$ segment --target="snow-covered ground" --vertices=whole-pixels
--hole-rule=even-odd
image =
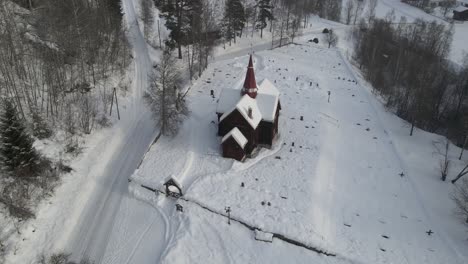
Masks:
[[[209,95],[212,89],[217,97],[223,87],[239,87],[242,83],[247,63],[247,56],[213,63],[192,88],[188,97],[191,113],[180,134],[172,140],[160,140],[151,150],[140,168],[132,177],[134,183],[162,189],[161,183],[171,174],[183,183],[186,198],[220,213],[229,205],[232,210],[232,216],[266,231],[278,233],[315,247],[337,254],[337,257],[326,257],[275,239],[272,244],[256,241],[253,233],[240,224],[227,225],[227,220],[190,202],[179,201],[185,208],[184,213],[174,212],[168,199],[148,195],[154,206],[162,205],[175,233],[169,235],[171,241],[162,258],[163,263],[282,263],[288,260],[297,263],[315,262],[322,263],[466,263],[466,230],[452,214],[453,205],[450,199],[451,184],[441,182],[437,170],[439,156],[435,154],[434,141],[442,141],[441,137],[420,131],[410,138],[407,124],[386,111],[348,64],[339,51],[301,44],[270,51],[256,52],[257,81],[267,77],[280,88],[283,110],[281,114],[280,137],[272,150],[263,150],[258,157],[241,163],[221,158],[215,111],[217,100]],[[455,161],[458,149],[453,146],[451,156],[455,172],[462,164]],[[327,102],[327,91],[331,91],[331,102]],[[429,237],[428,230],[435,232]]]
[[[350,27],[316,18],[297,40],[299,44],[270,51],[271,39],[266,31],[264,37],[243,38],[234,46],[216,49],[215,58],[201,78],[194,83],[187,96],[191,113],[174,139],[161,138],[149,151],[140,167],[135,170],[157,133],[150,113],[145,109],[141,96],[146,86],[147,72],[157,55],[149,51],[142,35],[143,27],[137,21],[138,1],[124,0],[123,5],[135,58],[131,95],[123,102],[122,121],[90,138],[83,156],[72,165],[78,174],[67,175],[54,197],[41,207],[37,219],[23,230],[16,255],[8,256],[8,263],[31,263],[36,256],[44,252],[69,251],[76,257],[86,255],[99,263],[399,263],[467,263],[467,229],[452,215],[451,184],[440,182],[438,172],[439,157],[434,146],[442,145],[442,137],[417,130],[415,136],[409,137],[409,127],[405,122],[387,112],[344,58],[350,55],[334,49],[327,49],[322,38],[319,46],[306,42],[313,37],[322,37],[321,31],[324,27],[333,28],[340,34],[339,50],[349,51],[351,42],[345,38]],[[266,77],[276,84],[281,93],[280,136],[272,150],[262,150],[258,157],[239,163],[221,157],[215,112],[217,97],[223,87],[240,87],[244,79],[248,52],[255,52],[257,81]],[[328,257],[274,238],[272,244],[256,241],[254,232],[235,222],[228,226],[226,218],[203,209],[197,203],[223,214],[226,206],[231,206],[233,217],[269,232],[274,232],[337,255]],[[154,194],[138,185],[162,189],[161,183],[171,174],[183,183],[185,197],[194,202],[178,201],[185,208],[183,213],[175,211],[175,201]],[[382,17],[394,8],[397,16],[404,15],[413,20],[418,17],[432,20],[436,18],[396,0],[379,0],[377,15]],[[454,46],[451,57],[456,63],[466,49],[468,24],[455,24]],[[463,164],[456,159],[459,149],[452,146],[450,155],[452,162],[451,177]],[[127,179],[133,172],[132,183],[127,184]],[[210,97],[210,90],[214,90],[215,98]],[[435,232],[430,236],[426,234],[429,229]],[[328,90],[332,98],[328,104]]]

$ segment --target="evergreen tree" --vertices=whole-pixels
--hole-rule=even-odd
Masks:
[[[245,11],[243,6],[240,0],[227,0],[225,4],[225,12],[222,24],[224,29],[225,39],[231,41],[233,38],[235,43],[236,40],[236,36],[239,31],[242,31],[245,25],[246,21]]]
[[[272,13],[272,9],[273,7],[271,4],[271,0],[258,0],[257,5],[258,10],[258,14],[256,28],[261,30],[261,39],[263,36],[263,29],[267,27],[267,20],[270,21],[274,19],[274,17]]]
[[[26,133],[26,128],[22,122],[18,117],[18,113],[12,103],[5,99],[2,103],[2,112],[0,115],[0,158],[2,170],[8,173],[12,173],[16,176],[31,176],[36,173],[40,158],[33,146],[33,139]]]
[[[200,16],[201,4],[202,6],[201,0],[192,0],[188,1],[184,0],[175,0],[171,1],[165,1],[155,2],[162,12],[160,16],[164,18],[166,22],[166,27],[171,31],[169,36],[170,40],[165,42],[169,47],[178,49],[178,58],[182,60],[182,45],[184,45],[190,35],[191,26],[192,22],[196,16]]]

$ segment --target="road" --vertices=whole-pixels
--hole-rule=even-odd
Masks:
[[[142,101],[142,95],[147,85],[147,77],[150,63],[146,43],[138,26],[132,0],[123,0],[123,10],[125,14],[125,18],[129,26],[129,33],[130,41],[133,47],[133,53],[135,60],[135,75],[133,85],[133,100],[122,114],[122,119],[117,125],[116,132],[109,136],[114,138],[108,141],[119,145],[108,160],[101,160],[103,167],[103,175],[98,177],[98,181],[92,193],[80,215],[69,240],[68,246],[74,260],[86,256],[99,264],[104,255],[115,221],[118,212],[124,198],[128,206],[132,206],[127,196],[128,178],[135,170],[139,163],[158,133],[150,111],[146,109]]]

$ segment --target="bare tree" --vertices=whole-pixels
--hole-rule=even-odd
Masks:
[[[355,10],[356,8],[354,0],[348,0],[348,1],[345,6],[344,10],[345,16],[345,22],[348,26],[352,21],[356,11]]]
[[[457,3],[456,0],[443,0],[440,4],[440,5],[442,8],[444,16],[445,18],[447,15],[447,14],[451,8],[453,8],[456,4]]]
[[[460,185],[456,187],[455,191],[452,197],[452,198],[456,205],[456,214],[460,216],[463,220],[466,225],[468,225],[468,179],[464,179]]]
[[[356,25],[356,23],[360,16],[361,16],[364,9],[365,0],[357,0],[356,2],[356,6],[354,10],[354,16],[353,14],[354,19],[353,24]],[[349,1],[353,1],[355,0],[351,0]]]
[[[166,48],[163,53],[160,63],[157,68],[157,71],[150,75],[150,88],[145,95],[145,98],[149,104],[161,128],[162,134],[168,136],[176,134],[183,116],[187,114],[187,109],[183,98],[178,87],[181,85],[182,81],[180,77],[180,73],[177,67],[175,58],[173,56],[170,48]]]
[[[439,166],[441,174],[441,177],[442,181],[445,181],[447,177],[450,165],[450,161],[448,157],[449,152],[450,142],[448,139],[446,139],[444,151],[442,153],[438,152],[443,155],[443,160],[441,160]]]
[[[463,144],[461,145],[461,149],[459,157],[459,160],[461,160],[466,146],[468,142],[468,114],[465,114],[462,118],[462,128],[463,140]]]
[[[460,179],[467,174],[468,174],[468,163],[459,173],[456,177],[456,178],[451,181],[454,184]]]
[[[82,130],[85,134],[90,134],[94,128],[97,114],[97,107],[95,98],[92,95],[88,94],[83,96],[82,96],[79,101],[79,110],[80,108],[79,115],[79,123]]]
[[[331,46],[335,47],[337,45],[338,41],[338,37],[335,32],[331,29],[330,28],[329,33],[326,34],[326,40],[328,44],[328,48],[333,47]]]
[[[369,0],[368,10],[367,11],[367,15],[368,23],[370,23],[374,20],[376,13],[376,9],[378,2],[378,0]]]

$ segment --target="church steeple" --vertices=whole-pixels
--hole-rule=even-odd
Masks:
[[[257,89],[257,84],[255,78],[252,55],[250,55],[249,63],[244,84],[242,91],[241,90],[242,95],[248,94],[250,97],[255,99],[257,95],[258,87]]]

